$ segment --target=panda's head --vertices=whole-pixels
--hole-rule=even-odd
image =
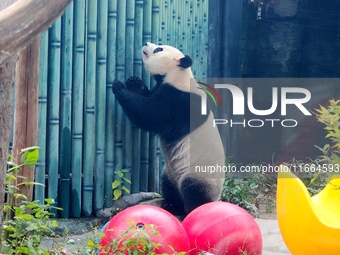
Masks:
[[[192,60],[189,56],[184,55],[182,52],[175,48],[167,45],[157,45],[149,42],[144,45],[142,52],[142,56],[145,67],[148,72],[153,76],[160,76],[164,77],[164,82],[168,83],[183,90],[190,90],[190,78],[193,78],[191,70]]]

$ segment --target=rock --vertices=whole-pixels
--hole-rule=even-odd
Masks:
[[[131,206],[136,205],[149,200],[157,198],[161,198],[161,195],[157,193],[153,192],[138,192],[140,193],[135,193],[130,195],[124,196],[121,198],[115,201],[111,207],[101,209],[96,212],[96,216],[100,218],[109,218],[113,216],[116,212],[124,209]]]

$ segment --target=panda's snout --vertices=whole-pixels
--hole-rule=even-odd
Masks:
[[[147,51],[145,48],[149,46],[149,42],[146,42],[144,45],[144,46],[142,51],[145,56],[148,56]]]
[[[154,44],[150,42],[146,42],[143,47],[142,49],[142,53],[144,58],[150,58],[148,57],[152,56],[152,51]]]

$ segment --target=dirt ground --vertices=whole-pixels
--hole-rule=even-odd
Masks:
[[[275,220],[277,219],[276,212],[275,198],[275,194],[271,194],[271,195],[264,197],[266,198],[259,199],[259,200],[256,206],[258,207],[258,211],[259,215],[258,214],[257,218],[262,219],[266,219]]]

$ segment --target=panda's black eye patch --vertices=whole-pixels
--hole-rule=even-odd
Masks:
[[[163,51],[163,48],[159,47],[157,48],[153,51],[154,55],[155,53]]]

